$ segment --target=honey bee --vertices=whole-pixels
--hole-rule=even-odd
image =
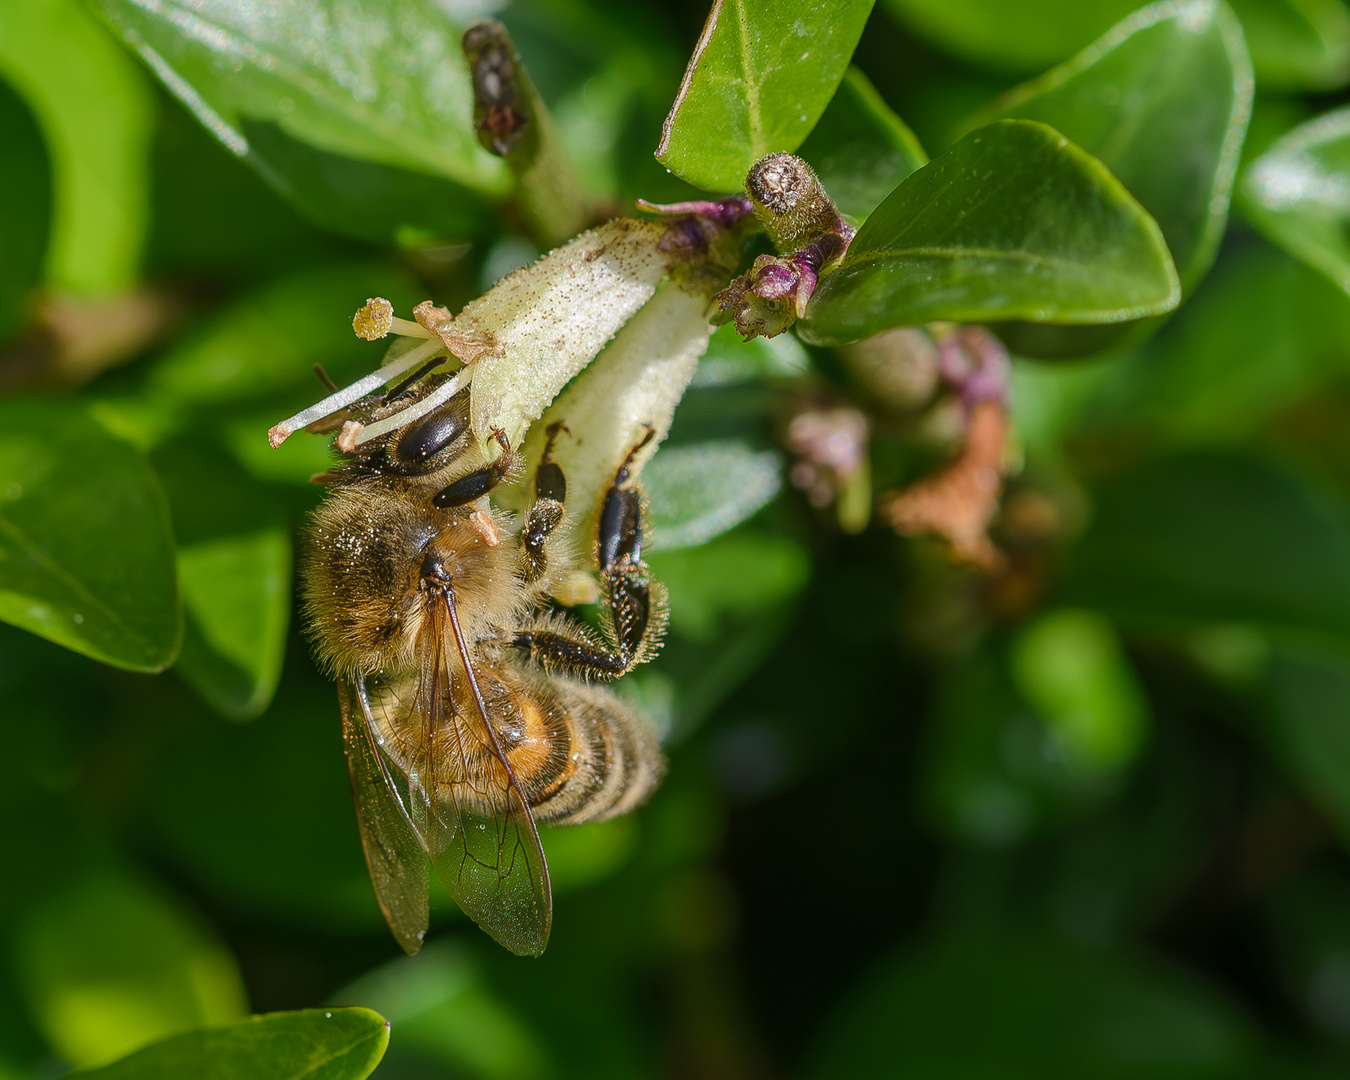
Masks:
[[[347,415],[367,426],[394,419],[387,432],[353,448],[338,440],[340,461],[318,478],[330,491],[309,522],[300,566],[303,604],[318,659],[338,681],[343,735],[361,838],[377,899],[394,936],[410,954],[419,948],[428,925],[428,863],[464,911],[499,942],[517,954],[538,955],[548,942],[553,914],[549,874],[536,825],[598,821],[630,810],[650,795],[664,769],[653,727],[594,681],[618,677],[655,654],[665,626],[664,591],[642,559],[642,494],[630,475],[634,455],[652,438],[651,433],[618,464],[601,506],[593,546],[602,612],[599,632],[551,606],[553,592],[574,567],[558,540],[567,531],[566,478],[553,456],[557,441],[571,437],[562,421],[550,425],[543,458],[528,478],[522,457],[500,429],[484,440],[472,434],[468,389],[400,426],[396,415],[446,389],[447,375],[419,373],[391,392],[354,403]],[[493,489],[529,481],[534,497],[518,520],[489,503]]]

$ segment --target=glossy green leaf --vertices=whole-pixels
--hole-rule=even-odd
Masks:
[[[1241,210],[1272,241],[1325,274],[1340,287],[1350,293],[1350,241],[1346,238],[1350,221],[1350,108],[1342,108],[1307,122],[1280,139],[1244,170],[1239,191]]]
[[[740,191],[750,166],[769,152],[795,151],[814,127],[839,85],[872,7],[873,0],[715,0],[665,125],[656,153],[657,160],[681,178],[711,191]]]
[[[1340,0],[1228,0],[1241,21],[1250,47],[1257,80],[1264,90],[1328,90],[1342,86],[1350,77],[1350,12]]]
[[[774,451],[756,451],[740,441],[719,441],[665,447],[644,469],[641,479],[650,501],[650,535],[652,548],[665,551],[700,545],[730,530],[769,503],[781,491],[784,460]]]
[[[888,106],[860,70],[850,66],[818,124],[796,151],[813,167],[839,209],[859,221],[865,219],[902,180],[929,160],[913,133]]]
[[[1350,727],[1345,724],[1346,703],[1350,694],[1350,654],[1302,649],[1280,649],[1271,671],[1272,703],[1271,736],[1285,766],[1302,787],[1335,821],[1343,837],[1350,837]]]
[[[824,1029],[807,1076],[921,1080],[962,1077],[984,1080],[1067,1080],[1090,1075],[1101,1080],[1124,1080],[1145,1075],[1171,1078],[1241,1076],[1255,1055],[1254,1034],[1243,1017],[1199,980],[1148,957],[1054,942],[968,932],[913,955],[889,959]]]
[[[61,893],[46,895],[22,920],[17,933],[16,971],[38,1022],[55,1049],[76,1067],[102,1064],[161,1038],[205,1024],[225,1023],[245,1015],[243,983],[231,955],[175,903],[139,880],[112,871],[75,876]]]
[[[937,320],[974,321],[1009,319],[1064,323],[1116,322],[1169,311],[1180,299],[1176,271],[1156,223],[1102,165],[1045,124],[1006,120],[975,131],[902,183],[860,229],[838,269],[824,276],[799,328],[803,338],[815,344],[832,344],[864,338],[890,327]]]
[[[1278,629],[1339,638],[1350,634],[1350,519],[1343,508],[1306,485],[1297,475],[1264,461],[1235,455],[1194,454],[1160,461],[1097,493],[1091,528],[1076,549],[1064,589],[1068,599],[1138,625],[1172,628],[1219,622],[1247,622]]]
[[[0,171],[0,271],[0,343],[10,339],[21,329],[26,316],[29,294],[41,280],[42,266],[47,247],[51,211],[50,166],[47,149],[34,117],[22,99],[4,82],[0,80],[0,144],[5,147],[5,168]]]
[[[1218,0],[1191,0],[1183,5],[1165,1],[1137,11],[1073,60],[1012,92],[978,122],[1007,118],[1033,119],[1050,125],[1103,163],[1157,221],[1173,257],[1183,286],[1189,289],[1208,268],[1223,232],[1253,93],[1251,73],[1241,30],[1231,12]]]
[[[93,658],[137,671],[159,671],[178,655],[182,631],[176,584],[174,547],[164,497],[156,477],[137,452],[96,423],[76,400],[26,400],[0,403],[0,618]]]
[[[382,1058],[389,1043],[389,1024],[383,1017],[365,1008],[335,1008],[265,1014],[234,1024],[177,1035],[105,1067],[75,1075],[92,1080],[182,1080],[185,1076],[206,1080],[235,1080],[246,1076],[254,1080],[363,1080],[372,1073]]]
[[[417,176],[451,181],[440,189],[444,198],[464,198],[467,192],[503,196],[511,184],[503,164],[479,147],[472,126],[472,88],[458,41],[462,32],[431,0],[345,0],[319,8],[296,0],[251,9],[223,0],[142,5],[129,0],[101,0],[98,6],[172,93],[233,152],[248,159],[303,208],[313,196],[331,224],[343,227],[343,215],[359,214],[364,194],[377,218],[398,213],[397,200],[412,193],[419,205],[406,208],[405,223],[434,231],[447,231],[444,208],[432,220],[416,220],[421,212],[434,207],[435,192]],[[385,166],[385,170],[328,168],[332,156]],[[330,157],[306,156],[295,144],[304,144]]]
[[[77,0],[26,0],[5,5],[0,12],[0,72],[25,98],[36,115],[52,155],[54,186],[53,221],[46,266],[49,284],[79,294],[102,294],[132,286],[137,280],[148,209],[146,181],[154,105],[146,79],[108,33]]]

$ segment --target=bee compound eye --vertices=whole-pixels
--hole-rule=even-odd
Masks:
[[[422,466],[467,430],[467,411],[461,395],[456,395],[450,402],[416,421],[401,434],[391,453],[392,463],[402,468]]]

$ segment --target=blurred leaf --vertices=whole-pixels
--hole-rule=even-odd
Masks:
[[[1259,243],[1233,249],[1165,328],[1145,348],[1103,371],[1091,398],[1093,406],[1079,423],[1141,425],[1187,444],[1237,441],[1246,438],[1350,365],[1350,300],[1320,275],[1281,252]]]
[[[1131,0],[1027,0],[1013,5],[1002,0],[889,0],[889,9],[907,25],[946,50],[997,69],[1026,73],[1060,62],[1091,43],[1138,6]],[[1350,19],[1339,0],[1233,0],[1232,5],[1241,22],[1262,89],[1330,89],[1343,84],[1350,71]],[[1165,6],[1184,14],[1194,0],[1182,0]],[[1211,5],[1205,0],[1193,5],[1203,9]]]
[[[237,720],[253,719],[268,706],[280,676],[292,600],[290,522],[274,494],[247,475],[226,454],[189,438],[159,447],[152,458],[168,494],[179,544],[178,569],[186,616],[184,647],[175,670],[224,716]]]
[[[692,388],[724,387],[768,379],[789,379],[803,377],[810,369],[810,358],[796,338],[790,335],[779,335],[772,338],[758,337],[743,342],[733,324],[725,324],[714,331],[709,340],[708,347],[690,383]],[[684,422],[688,409],[681,408],[676,423]]]
[[[51,156],[55,186],[52,230],[46,265],[47,281],[56,288],[83,294],[102,294],[130,287],[137,279],[147,217],[146,175],[154,105],[143,75],[77,0],[26,0],[0,9],[0,71],[30,104],[43,130]]]
[[[1255,1064],[1253,1038],[1240,1014],[1197,981],[1159,964],[1116,952],[1089,951],[1058,943],[967,934],[907,958],[890,960],[829,1025],[820,1041],[810,1077],[902,1077],[913,1080],[966,1077],[992,1080],[1154,1078],[1236,1077]]]
[[[715,0],[667,121],[656,154],[657,160],[689,183],[714,191],[741,191],[748,168],[769,152],[797,150],[824,111],[841,80],[870,13],[874,0],[813,0],[809,3],[764,0],[749,4],[741,0]]]
[[[1350,242],[1345,234],[1350,221],[1350,108],[1343,108],[1309,121],[1281,138],[1268,151],[1248,166],[1242,177],[1240,197],[1243,213],[1275,243],[1322,272],[1343,289],[1350,293]]]
[[[1264,90],[1330,90],[1342,86],[1350,77],[1350,14],[1339,0],[1228,0],[1241,21],[1251,52],[1257,80]]]
[[[697,640],[715,636],[721,623],[729,617],[744,617],[770,609],[794,596],[805,584],[810,566],[802,547],[777,535],[743,532],[727,535],[700,547],[653,553],[649,561],[655,576],[665,583],[670,592],[671,624],[675,633]]]
[[[1121,321],[1170,310],[1180,298],[1176,272],[1156,224],[1101,164],[1047,126],[1014,119],[978,129],[901,184],[860,228],[839,268],[823,276],[799,332],[814,344],[833,344],[867,337],[889,327],[937,320],[968,321],[1011,319],[1073,323]]]
[[[79,876],[60,894],[48,896],[23,917],[17,934],[17,972],[36,1017],[51,1045],[67,1060],[78,1067],[101,1064],[165,1036],[200,1025],[227,1022],[245,1014],[245,999],[240,977],[229,954],[169,900],[131,877],[105,872]]]
[[[253,1080],[363,1080],[375,1070],[389,1043],[389,1024],[382,1016],[363,1008],[317,1009],[254,1016],[244,1022],[177,1035],[104,1068],[75,1074],[93,1080],[180,1080],[186,1076],[203,1080],[234,1080],[246,1076]]]
[[[649,462],[643,473],[643,484],[650,501],[651,549],[665,551],[701,545],[740,524],[770,502],[782,488],[783,456],[773,451],[755,451],[739,440],[667,446]]]
[[[866,218],[904,178],[929,161],[913,133],[887,105],[860,69],[850,66],[817,125],[798,148],[798,154],[810,163],[840,210],[860,221]]]
[[[175,0],[149,7],[127,0],[100,0],[99,7],[173,94],[234,153],[249,160],[282,191],[336,227],[365,234],[357,220],[363,194],[371,199],[364,207],[377,221],[391,216],[439,235],[446,228],[451,206],[436,207],[430,177],[452,181],[439,189],[447,200],[473,200],[471,193],[501,197],[511,184],[503,164],[479,147],[472,126],[472,88],[459,43],[461,32],[431,0],[342,0],[319,8],[298,0],[245,9],[227,0],[186,3]],[[388,167],[362,170],[336,158]],[[403,208],[397,202],[415,192],[416,206]],[[323,153],[308,155],[298,143]]]
[[[1252,99],[1252,80],[1241,29],[1226,6],[1216,0],[1194,0],[1183,5],[1160,3],[1139,10],[1070,62],[1015,90],[977,123],[1010,117],[1036,120],[1052,126],[1102,162],[1157,221],[1175,261],[1183,287],[1189,289],[1208,269],[1227,222],[1229,202]]]
[[[156,762],[157,783],[142,792],[152,834],[168,856],[208,893],[247,912],[289,925],[343,932],[383,927],[360,846],[340,740],[337,692],[305,662],[306,678],[286,680],[271,707],[257,722],[249,725],[205,724],[178,740]]]
[[[1350,726],[1347,722],[1347,704],[1350,700],[1350,654],[1321,650],[1285,648],[1277,651],[1271,672],[1272,710],[1272,740],[1286,767],[1301,787],[1331,816],[1343,838],[1350,838]]]
[[[187,623],[183,652],[176,670],[226,716],[235,719],[251,719],[267,708],[279,679],[291,606],[291,547],[289,531],[281,528],[180,546],[178,565]]]
[[[400,958],[367,974],[337,993],[332,1000],[342,1003],[361,1003],[379,1010],[399,1032],[391,1058],[391,1067],[401,1052],[414,1049],[453,1069],[453,1076],[465,1075],[486,1080],[529,1080],[549,1074],[545,1054],[513,1003],[495,995],[468,952],[455,943],[443,940],[429,942],[416,956]]]
[[[551,884],[555,895],[585,887],[608,878],[620,869],[636,852],[639,840],[637,819],[632,814],[600,822],[574,826],[540,827],[540,835],[548,860]]]
[[[40,282],[43,259],[47,249],[51,210],[50,167],[47,149],[37,124],[24,101],[4,82],[0,80],[0,144],[6,148],[5,168],[0,171],[0,251],[5,255],[0,261],[0,342],[8,340],[21,329],[26,316],[29,294]]]
[[[1070,766],[1089,774],[1110,774],[1135,759],[1148,732],[1149,713],[1141,688],[1109,622],[1090,612],[1063,609],[1041,616],[1019,634],[1012,651],[1012,669],[1022,695],[1038,711],[1056,737],[1056,743]]]
[[[76,401],[28,399],[0,403],[0,603],[0,618],[93,658],[130,670],[159,671],[174,661],[181,645],[182,619],[178,604],[173,544],[164,497],[152,470],[131,447],[108,434]]]
[[[1298,476],[1268,462],[1246,456],[1196,453],[1155,462],[1097,492],[1093,524],[1073,555],[1064,586],[1065,597],[1074,604],[1092,607],[1131,623],[1165,628],[1219,622],[1248,622],[1279,629],[1339,637],[1350,635],[1350,524],[1343,508],[1310,488]]]
[[[318,225],[343,234],[376,243],[395,241],[406,247],[446,239],[466,239],[484,236],[498,227],[498,218],[490,201],[480,193],[434,175],[395,166],[343,156],[306,144],[277,124],[245,118],[240,125],[249,145],[249,160],[259,163],[260,171],[306,218]]]
[[[1029,72],[1059,62],[1097,38],[1138,6],[1133,0],[1023,0],[1015,5],[1001,0],[888,0],[889,10],[906,25],[948,51],[992,67],[1019,72]]]

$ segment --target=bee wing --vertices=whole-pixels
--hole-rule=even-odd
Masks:
[[[425,798],[415,800],[414,820],[418,825],[437,873],[461,908],[497,941],[518,955],[541,955],[551,931],[552,903],[547,865],[533,817],[510,766],[479,689],[476,672],[459,626],[452,595],[447,594],[444,604],[437,603],[431,622],[431,640],[441,647],[425,650],[418,708],[426,712],[427,732],[445,732],[444,740],[429,738],[425,743],[440,760],[429,761],[415,782]],[[445,618],[449,621],[468,685],[470,702],[468,708],[455,707],[448,662],[451,637],[442,632]]]
[[[393,764],[380,743],[364,681],[359,676],[352,684],[339,679],[339,693],[346,757],[363,848],[379,906],[400,945],[410,954],[418,952],[428,925],[428,877],[426,849],[407,813],[407,798],[400,786],[401,771]]]

